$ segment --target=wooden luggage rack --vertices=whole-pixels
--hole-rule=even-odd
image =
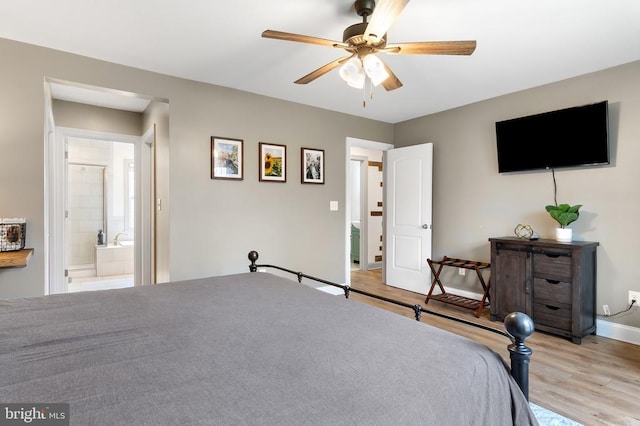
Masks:
[[[436,300],[445,303],[450,304],[469,309],[474,310],[476,317],[480,317],[485,306],[489,306],[489,299],[490,277],[485,284],[481,271],[490,268],[490,263],[477,261],[453,258],[445,256],[440,260],[436,260],[426,259],[434,276],[430,290],[425,300],[426,305],[431,300]],[[446,292],[442,283],[439,277],[442,271],[444,266],[448,266],[472,270],[476,271],[479,280],[483,288],[482,300],[478,300],[452,294]],[[442,293],[434,295],[432,294],[437,284]],[[434,265],[438,265],[437,271]]]

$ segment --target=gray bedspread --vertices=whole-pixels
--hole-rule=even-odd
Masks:
[[[486,347],[428,325],[340,296],[334,296],[268,273],[251,273],[143,287],[0,301],[0,403],[70,403],[71,425],[486,425],[537,424],[528,404],[499,356]]]

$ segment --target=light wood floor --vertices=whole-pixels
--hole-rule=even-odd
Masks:
[[[533,351],[530,367],[529,387],[530,401],[585,425],[640,425],[640,346],[598,336],[586,336],[579,346],[563,338],[536,331],[526,343]],[[452,314],[468,320],[503,329],[502,323],[490,321],[488,308],[479,319],[472,311],[434,301],[425,306],[424,296],[385,285],[381,281],[381,270],[351,271],[351,287],[413,304],[419,304],[430,310]],[[501,355],[505,360],[509,361],[508,338],[424,313],[421,321],[467,337],[486,345]],[[371,304],[414,318],[412,310],[383,302],[352,293],[350,298]]]

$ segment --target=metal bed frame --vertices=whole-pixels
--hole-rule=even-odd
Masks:
[[[465,324],[507,337],[511,342],[508,346],[511,363],[511,374],[522,391],[526,399],[529,400],[529,385],[528,381],[529,375],[529,366],[532,350],[523,343],[534,333],[534,323],[529,316],[521,312],[513,312],[506,316],[504,322],[506,332],[501,330],[452,316],[429,310],[417,304],[413,305],[361,290],[352,288],[348,285],[343,285],[274,265],[266,264],[255,264],[259,257],[258,251],[250,251],[247,258],[251,261],[249,268],[250,272],[257,272],[258,268],[272,268],[296,275],[299,283],[305,278],[321,283],[340,288],[344,291],[345,298],[349,298],[350,293],[355,293],[400,306],[413,310],[416,321],[421,321],[422,313],[432,315]]]

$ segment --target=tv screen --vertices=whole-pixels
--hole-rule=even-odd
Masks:
[[[499,173],[533,170],[563,168],[609,164],[608,121],[608,100],[597,103],[496,122],[496,135]]]

